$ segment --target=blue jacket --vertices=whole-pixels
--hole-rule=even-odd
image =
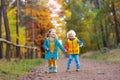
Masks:
[[[55,45],[54,49],[54,53],[50,53],[50,49],[49,51],[50,47],[50,40],[51,39],[47,38],[46,39],[44,42],[44,48],[46,53],[45,54],[45,59],[49,60],[50,58],[54,58],[56,61],[58,58],[58,46],[62,51],[66,50],[64,48],[57,38],[55,38],[54,43],[54,47]]]

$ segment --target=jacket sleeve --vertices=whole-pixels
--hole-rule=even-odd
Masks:
[[[80,40],[78,40],[78,42],[81,48],[83,46],[83,42]]]
[[[68,48],[69,46],[67,41],[65,44],[65,48],[68,52]]]
[[[60,43],[58,39],[58,44],[59,48],[63,51],[65,51],[65,49],[61,43]]]

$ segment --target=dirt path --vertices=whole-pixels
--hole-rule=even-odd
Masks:
[[[93,61],[95,60],[90,60],[80,59],[81,64],[81,68],[79,72],[76,72],[75,69],[75,64],[73,60],[72,65],[70,71],[71,72],[66,72],[66,68],[67,58],[61,58],[63,59],[59,59],[57,62],[58,66],[58,72],[56,73],[48,73],[47,64],[44,64],[36,69],[32,71],[25,75],[20,79],[18,80],[120,80],[120,64],[112,64],[103,62]]]

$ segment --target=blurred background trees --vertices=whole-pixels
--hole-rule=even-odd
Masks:
[[[66,8],[70,13],[71,11],[71,15],[69,19],[66,19],[67,25],[67,29],[74,29],[76,31],[77,35],[84,43],[84,48],[83,52],[86,51],[84,52],[91,50],[97,50],[105,47],[110,49],[118,47],[120,44],[120,26],[119,22],[120,10],[120,1],[118,0],[75,0],[66,0],[67,7]]]
[[[107,48],[111,49],[120,47],[120,1],[118,0],[0,0],[0,38],[2,38],[17,44],[20,45],[33,46],[37,47],[37,51],[39,55],[39,57],[44,57],[44,54],[43,43],[50,28],[56,28],[58,37],[63,44],[65,44],[64,43],[66,39],[66,32],[71,29],[75,30],[76,34],[77,32],[77,37],[84,42],[84,46],[81,52],[85,52],[93,50],[99,50],[102,48]],[[9,45],[4,48],[5,47],[0,40],[0,58],[2,58],[2,56],[6,54],[6,58],[9,50]],[[21,55],[19,54],[21,54],[19,47],[16,47],[16,57]],[[22,50],[22,52],[27,52],[24,50]],[[31,53],[33,53],[32,51],[31,49]]]

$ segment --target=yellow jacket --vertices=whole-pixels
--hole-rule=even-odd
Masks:
[[[78,43],[78,39],[76,38],[73,40],[68,39],[67,41],[67,45],[68,49],[67,47],[68,53],[69,54],[79,54],[80,50],[80,44]]]

